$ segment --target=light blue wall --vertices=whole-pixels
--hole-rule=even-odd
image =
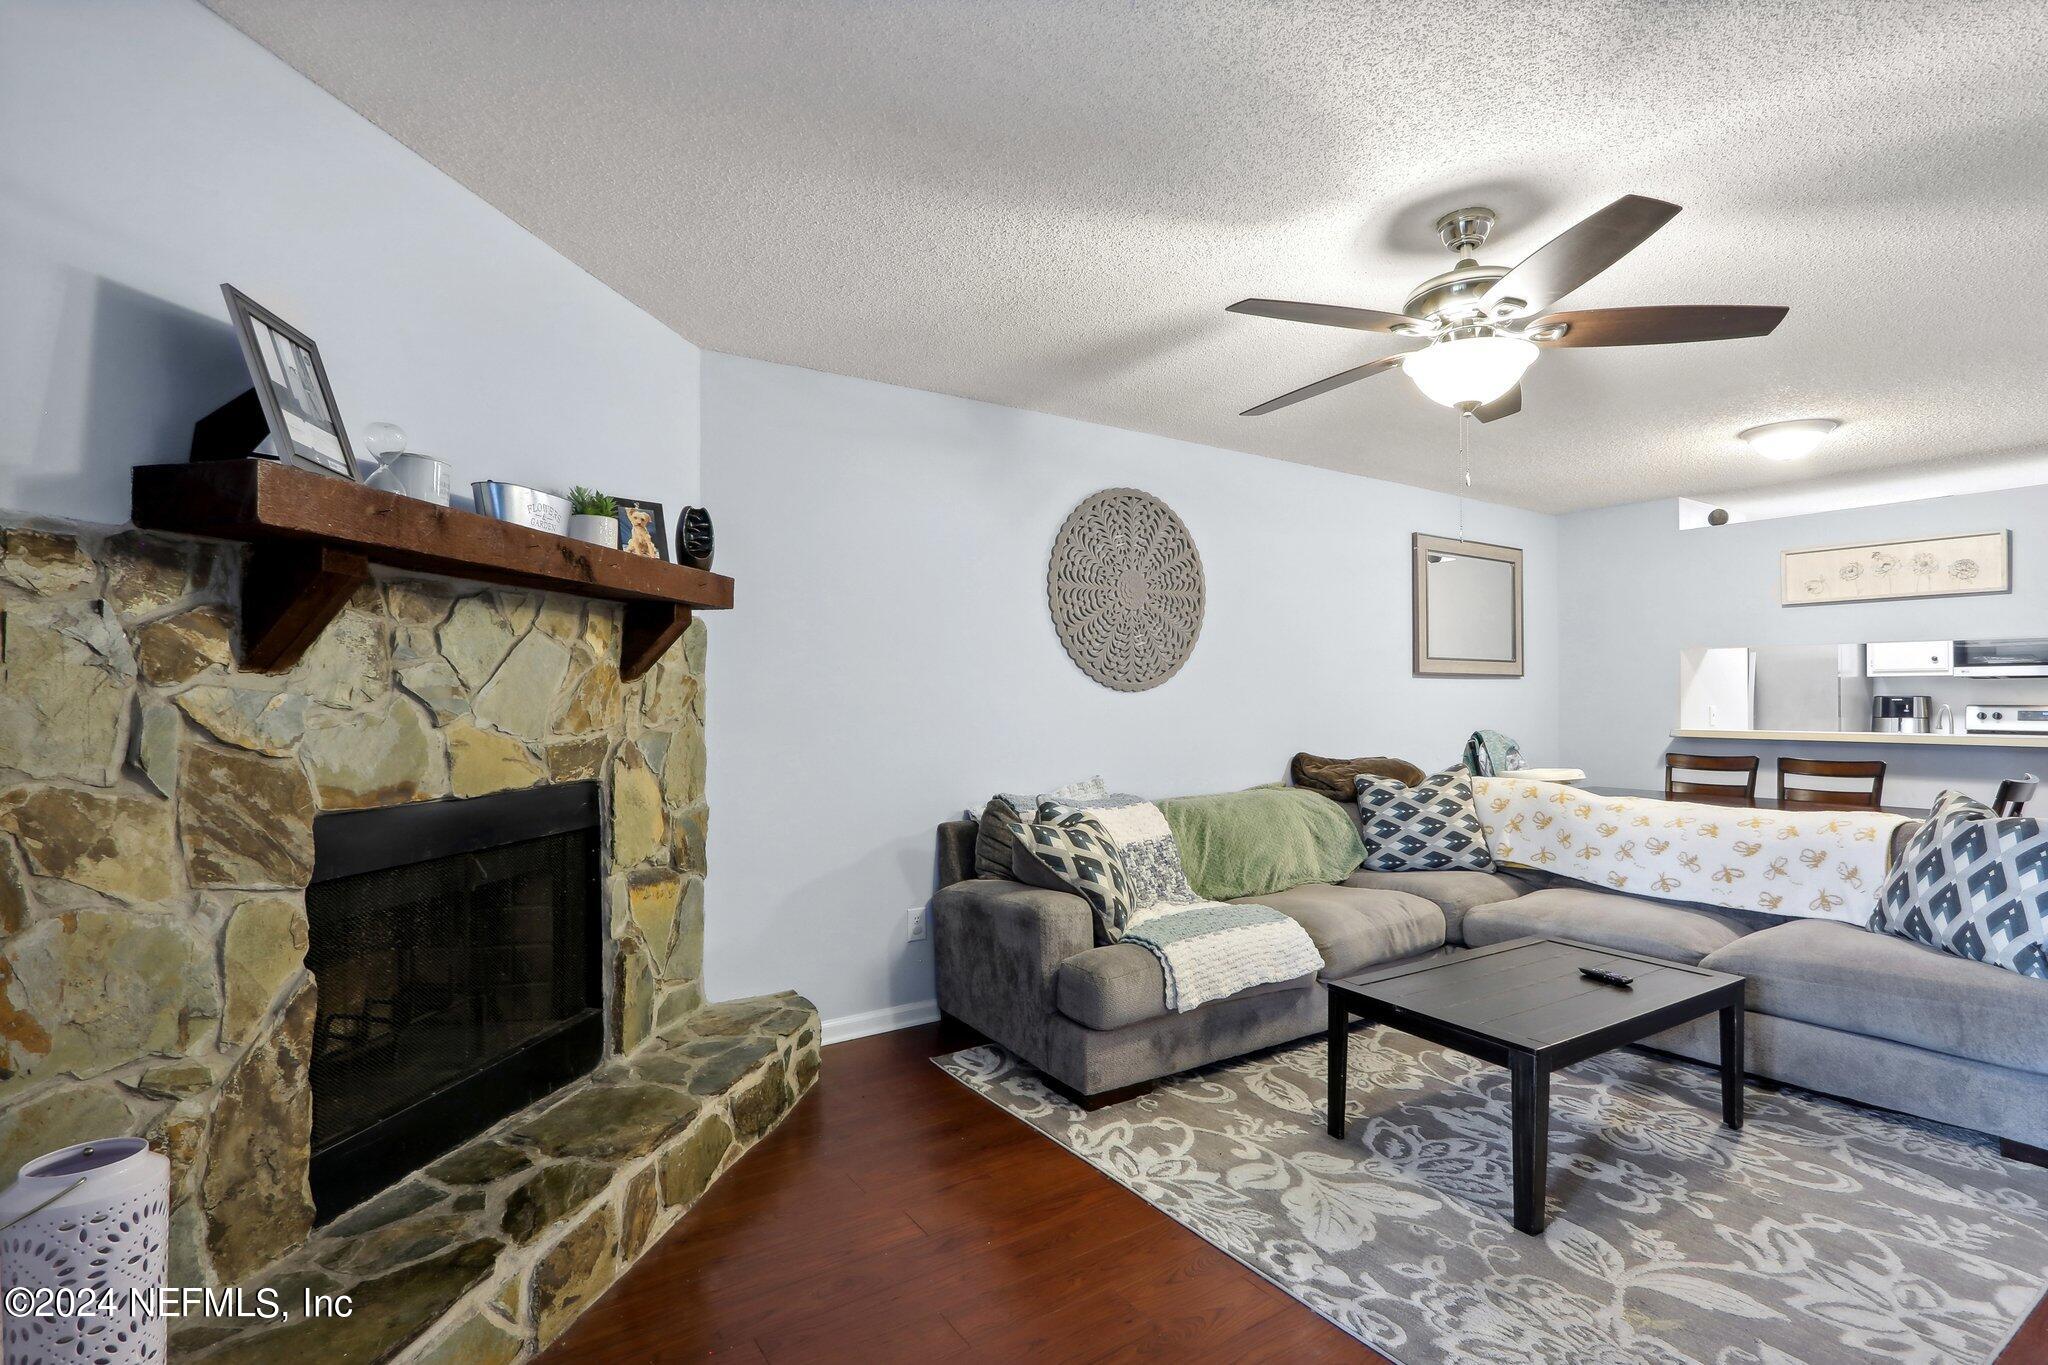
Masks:
[[[720,524],[719,568],[739,578],[739,609],[711,620],[712,859],[707,978],[717,996],[796,985],[836,1020],[913,1012],[932,996],[929,950],[905,942],[903,913],[931,892],[932,826],[998,790],[1101,773],[1117,786],[1161,796],[1276,779],[1291,752],[1392,753],[1439,766],[1482,724],[1519,736],[1534,763],[1573,763],[1612,783],[1651,784],[1675,708],[1676,658],[1684,645],[2048,632],[2048,565],[2034,557],[2030,528],[2048,522],[2048,489],[1681,533],[1668,503],[1553,517],[1473,504],[1466,532],[1527,550],[1528,678],[1419,681],[1409,675],[1409,533],[1456,533],[1455,500],[1403,487],[964,400],[699,352],[189,0],[0,1],[0,510],[126,522],[130,465],[183,458],[192,420],[246,384],[217,286],[231,280],[318,339],[349,427],[390,418],[467,480],[492,476],[552,486],[584,481],[676,506],[704,495]],[[1190,665],[1157,691],[1118,695],[1089,682],[1063,655],[1046,617],[1042,566],[1059,520],[1086,493],[1122,483],[1162,495],[1189,524],[1209,569],[1209,617]],[[2018,590],[2008,597],[1789,611],[1775,606],[1776,552],[1785,546],[2002,526],[2015,529]],[[1953,779],[1987,784],[2014,766],[2001,755],[1887,750],[1901,800]]]
[[[1676,716],[1679,653],[1689,647],[2048,635],[2048,555],[2042,554],[2041,528],[2048,525],[2048,488],[2037,487],[1680,532],[1671,502],[1639,504],[1571,514],[1560,518],[1562,706],[1560,736],[1564,760],[1615,786],[1661,786],[1662,760]],[[1778,606],[1779,552],[1813,546],[2000,529],[2012,530],[2014,590],[2010,594],[1801,607]],[[1923,806],[1944,786],[1961,786],[1988,797],[2001,778],[2048,770],[2048,752],[1893,746],[1803,746],[1687,740],[1680,747],[1705,752],[1758,752],[1764,756],[1767,786],[1778,754],[1886,760],[1888,801]],[[1938,694],[1939,699],[2028,697],[2048,702],[2048,682],[1900,680],[1879,690]]]
[[[218,287],[229,280],[316,339],[351,435],[379,418],[399,422],[415,447],[452,460],[459,489],[486,476],[555,487],[582,481],[674,506],[694,500],[698,485],[697,350],[191,0],[0,0],[0,509],[118,524],[129,520],[129,466],[184,459],[193,420],[248,385]]]
[[[247,384],[217,286],[230,280],[317,339],[348,426],[393,419],[467,481],[489,476],[556,487],[580,481],[678,506],[705,493],[722,531],[717,567],[739,577],[739,610],[711,619],[713,852],[708,985],[717,996],[797,985],[838,1019],[930,1001],[930,953],[905,943],[904,913],[931,893],[932,826],[997,789],[1102,772],[1118,785],[1160,795],[1277,779],[1292,751],[1395,752],[1443,765],[1477,724],[1517,733],[1540,762],[1556,749],[1554,521],[1475,504],[1468,531],[1528,549],[1528,679],[1419,681],[1408,676],[1408,534],[1456,531],[1454,500],[1400,487],[957,399],[716,356],[707,380],[700,353],[190,0],[0,1],[0,511],[125,523],[131,465],[183,459],[193,420]],[[1166,687],[1132,697],[1100,689],[1067,661],[1047,622],[1042,575],[1052,532],[1081,495],[1125,482],[1160,493],[1186,517],[1211,571],[1209,617],[1192,663]]]
[[[711,625],[711,863],[706,980],[720,996],[793,985],[814,996],[829,1021],[931,1000],[930,945],[906,943],[905,912],[932,894],[934,826],[1000,790],[1041,788],[1099,772],[1116,788],[1159,797],[1280,780],[1293,752],[1401,754],[1429,767],[1450,765],[1475,726],[1516,734],[1540,764],[1557,753],[1555,518],[1482,504],[1469,506],[1467,534],[1526,550],[1528,678],[1419,680],[1410,675],[1410,533],[1456,534],[1456,500],[1441,494],[983,403],[709,353],[704,368],[706,495],[721,528],[717,567],[738,577],[739,608]],[[1092,491],[1127,484],[1160,496],[1186,521],[1206,565],[1209,599],[1201,638],[1184,670],[1156,690],[1120,694],[1093,683],[1066,658],[1048,618],[1044,570],[1054,534],[1073,505]]]

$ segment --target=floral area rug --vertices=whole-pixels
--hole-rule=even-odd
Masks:
[[[1605,1054],[1552,1077],[1548,1229],[1540,1239],[1512,1230],[1507,1073],[1399,1032],[1362,1027],[1350,1042],[1349,1137],[1340,1143],[1325,1132],[1325,1044],[1309,1041],[1176,1077],[1144,1097],[1086,1115],[1047,1089],[1034,1071],[993,1046],[936,1059],[950,1074],[1098,1168],[1361,1341],[1402,1364],[1575,1365],[1835,1365],[1839,1362],[1991,1362],[2048,1289],[2048,1171],[2004,1160],[1986,1138],[1785,1088],[1750,1091],[1744,1131],[1721,1127],[1717,1071],[1628,1049]]]

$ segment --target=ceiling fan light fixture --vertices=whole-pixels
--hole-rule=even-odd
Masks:
[[[1840,424],[1836,419],[1811,418],[1774,422],[1750,428],[1739,433],[1739,437],[1757,453],[1768,459],[1786,461],[1801,459],[1812,453]]]
[[[1399,312],[1256,296],[1226,305],[1234,313],[1384,334],[1430,343],[1421,349],[1380,357],[1247,408],[1240,415],[1259,417],[1399,367],[1431,401],[1475,414],[1481,422],[1494,422],[1523,410],[1519,381],[1542,347],[1588,348],[1645,346],[1769,336],[1789,311],[1779,306],[1687,305],[1584,309],[1553,313],[1560,301],[1608,269],[1681,212],[1676,204],[1631,193],[1568,228],[1513,267],[1481,264],[1475,257],[1496,222],[1493,211],[1473,206],[1444,214],[1435,224],[1442,241],[1458,258],[1455,266],[1411,288]]]
[[[1537,346],[1521,337],[1493,334],[1449,339],[1402,357],[1402,369],[1428,399],[1446,406],[1482,405],[1497,399],[1516,385],[1539,354]]]

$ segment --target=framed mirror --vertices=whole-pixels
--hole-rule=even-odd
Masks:
[[[1413,535],[1414,675],[1419,676],[1523,676],[1523,552],[1517,548],[1418,534]]]

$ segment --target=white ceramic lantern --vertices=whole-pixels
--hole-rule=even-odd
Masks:
[[[0,1197],[0,1340],[7,1365],[155,1365],[166,1360],[166,1324],[153,1303],[133,1300],[130,1291],[149,1291],[150,1300],[163,1287],[167,1263],[169,1162],[139,1138],[124,1137],[79,1144],[49,1153],[22,1166],[17,1182]]]

